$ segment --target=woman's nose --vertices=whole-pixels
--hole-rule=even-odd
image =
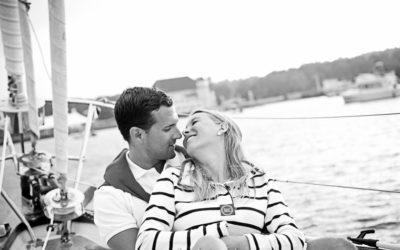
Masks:
[[[186,136],[189,134],[189,128],[188,130],[187,128],[183,130],[182,133],[185,137]]]

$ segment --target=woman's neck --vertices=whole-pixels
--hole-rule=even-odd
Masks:
[[[205,152],[203,156],[204,157],[199,157],[196,159],[194,159],[196,163],[206,171],[214,181],[219,183],[223,183],[229,180],[230,176],[229,175],[228,168],[226,164],[225,154],[216,154],[214,151],[213,153],[209,152],[207,153]],[[199,161],[198,158],[202,159],[206,159],[208,160]]]

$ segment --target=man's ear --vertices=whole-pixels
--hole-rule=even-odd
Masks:
[[[129,131],[130,133],[130,137],[132,140],[135,139],[142,140],[143,136],[143,132],[144,132],[141,128],[135,127],[131,127]]]

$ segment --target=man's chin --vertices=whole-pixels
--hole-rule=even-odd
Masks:
[[[175,157],[176,156],[175,147],[175,146],[170,147],[173,149],[169,152],[168,156],[170,157],[167,159],[171,159]]]

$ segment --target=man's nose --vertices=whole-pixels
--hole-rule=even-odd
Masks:
[[[175,137],[176,135],[176,139],[178,139],[182,138],[182,134],[178,128],[176,130]]]

